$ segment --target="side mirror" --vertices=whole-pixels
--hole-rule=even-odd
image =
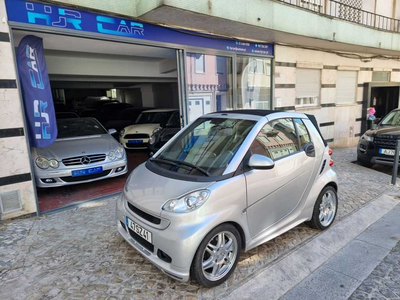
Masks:
[[[274,168],[275,164],[273,160],[266,156],[258,154],[254,154],[250,157],[249,161],[248,166],[253,169],[267,170],[270,169]]]
[[[374,124],[378,124],[381,120],[381,118],[375,118],[373,121]]]
[[[117,132],[117,130],[115,129],[109,129],[108,132],[110,135],[116,134]]]

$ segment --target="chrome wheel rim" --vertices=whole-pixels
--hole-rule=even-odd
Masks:
[[[337,197],[336,195],[333,191],[329,190],[323,195],[319,210],[320,211],[319,216],[320,223],[325,227],[330,225],[332,223],[336,213],[337,201]]]
[[[237,248],[238,246],[236,237],[232,233],[227,231],[223,231],[215,235],[208,243],[203,253],[202,260],[202,268],[203,274],[208,280],[212,281],[216,281],[221,279],[228,274],[234,265],[237,257]]]

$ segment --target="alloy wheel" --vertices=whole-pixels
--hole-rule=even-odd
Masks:
[[[333,191],[329,190],[323,195],[319,210],[319,220],[321,224],[325,227],[329,226],[333,221],[336,213],[337,201],[337,197],[336,195]]]

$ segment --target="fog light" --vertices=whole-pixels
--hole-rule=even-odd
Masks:
[[[171,257],[167,254],[161,250],[159,249],[158,248],[157,255],[161,260],[162,260],[168,263],[171,263],[172,261]]]
[[[52,178],[44,178],[46,179],[41,179],[42,182],[47,183],[55,183],[56,181]]]
[[[118,167],[115,172],[120,172],[124,170],[125,168],[125,166],[121,166],[123,167]]]

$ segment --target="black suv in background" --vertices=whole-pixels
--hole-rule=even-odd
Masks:
[[[393,165],[396,142],[400,137],[400,109],[395,109],[387,115],[377,124],[376,128],[366,131],[359,141],[357,151],[357,160],[359,164],[367,167],[371,167],[375,164]]]
[[[180,115],[179,111],[175,111],[170,117],[166,124],[160,124],[162,128],[155,130],[149,141],[148,153],[150,157],[152,156],[167,142],[177,133],[181,130],[180,119]]]

